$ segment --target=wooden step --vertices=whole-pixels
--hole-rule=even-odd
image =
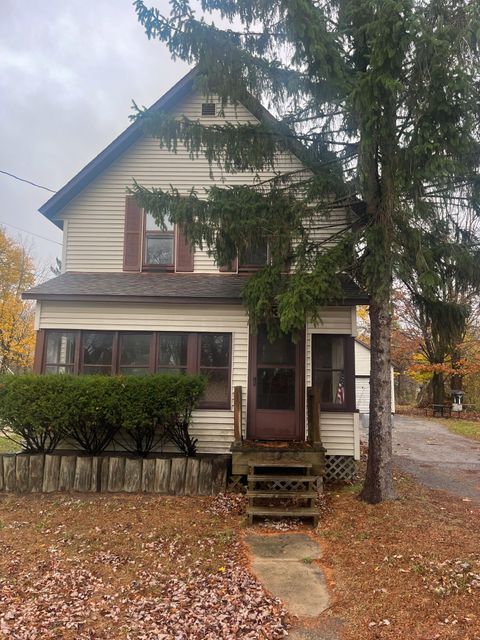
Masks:
[[[250,462],[248,463],[250,467],[267,468],[306,468],[310,469],[313,465],[311,463],[299,462],[296,461],[292,462],[283,461],[281,462],[275,461],[277,462],[264,462],[260,463],[254,462]]]
[[[279,490],[281,491],[257,490],[251,489],[246,492],[246,498],[317,498],[317,492],[310,490]]]
[[[313,483],[317,481],[318,476],[303,475],[295,475],[273,474],[263,475],[255,474],[249,474],[247,477],[248,482],[259,481],[273,481],[277,480],[294,481]]]

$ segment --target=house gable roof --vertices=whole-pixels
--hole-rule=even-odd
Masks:
[[[143,136],[142,122],[136,120],[115,139],[45,203],[38,209],[41,213],[61,228],[63,221],[55,220],[55,216],[96,177],[107,168],[133,144]],[[192,89],[193,81],[198,72],[195,67],[189,72],[150,107],[154,111],[171,109]]]
[[[57,214],[92,181],[144,135],[141,120],[136,120],[46,202],[39,208],[40,212],[60,228],[63,228],[63,221],[55,218]],[[172,87],[149,108],[154,111],[170,110],[177,104],[192,90],[194,80],[198,73],[198,68],[196,67],[190,71]],[[274,126],[279,124],[277,119],[253,96],[249,96],[243,105],[259,120]],[[309,151],[293,139],[289,141],[290,152],[297,156],[307,169],[309,162]]]

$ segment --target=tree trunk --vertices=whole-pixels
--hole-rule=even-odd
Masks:
[[[435,372],[432,377],[433,404],[443,404],[445,399],[444,384],[444,377],[443,373],[439,372]]]
[[[391,318],[389,301],[386,297],[381,300],[372,302],[370,306],[371,334],[370,410],[369,435],[369,447],[366,477],[360,497],[370,503],[374,504],[396,498],[393,483],[391,391],[390,357]]]

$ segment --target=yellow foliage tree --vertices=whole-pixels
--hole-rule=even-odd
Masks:
[[[0,227],[0,373],[25,369],[31,366],[33,358],[34,342],[34,312],[32,304],[21,300],[22,292],[32,286],[35,280],[35,268],[31,255],[25,246],[8,237],[4,229]]]

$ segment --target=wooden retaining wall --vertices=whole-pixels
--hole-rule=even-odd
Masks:
[[[228,461],[225,457],[193,458],[160,458],[144,459],[109,456],[96,457],[76,455],[0,454],[0,492],[36,493],[43,492],[102,492],[153,493],[175,495],[212,495],[226,490]]]

